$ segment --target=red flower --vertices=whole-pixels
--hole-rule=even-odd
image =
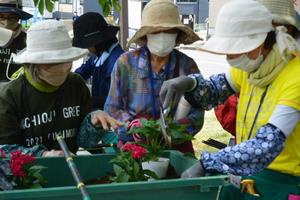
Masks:
[[[29,155],[23,154],[22,155],[21,151],[16,151],[11,153],[11,158],[9,162],[10,169],[13,175],[17,177],[25,177],[26,175],[26,174],[23,168],[25,164],[31,164],[35,159],[34,157]]]
[[[139,146],[136,146],[136,147],[132,153],[131,156],[133,159],[140,159],[144,157],[146,153],[146,151],[143,147]]]
[[[142,147],[138,145],[134,144],[127,144],[129,143],[125,144],[122,148],[122,151],[125,152],[129,152],[131,153],[131,157],[134,159],[140,159],[145,156],[146,152],[146,150]]]
[[[125,152],[129,152],[133,151],[136,147],[138,145],[134,144],[126,143],[126,144],[122,146],[122,151]]]

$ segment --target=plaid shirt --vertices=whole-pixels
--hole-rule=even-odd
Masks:
[[[149,75],[149,67],[148,52],[145,46],[141,48],[133,51],[127,52],[120,56],[117,61],[113,70],[111,80],[111,86],[108,98],[106,99],[105,109],[110,115],[119,120],[124,122],[134,120],[132,119],[143,117],[152,117],[152,98],[151,85]],[[196,73],[200,73],[196,64],[191,58],[176,50],[171,51],[169,62],[170,63],[169,78],[175,78],[175,67],[177,63],[179,66],[179,75],[186,75]],[[180,121],[191,126],[190,132],[195,135],[202,127],[204,114],[203,110],[196,109],[192,109],[186,118],[178,121]],[[163,81],[165,81],[167,76],[165,71],[166,65],[157,73],[153,73],[154,85],[156,118],[159,118],[159,107],[160,105],[159,94]]]

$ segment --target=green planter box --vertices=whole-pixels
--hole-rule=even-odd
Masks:
[[[87,190],[93,200],[166,200],[205,200],[216,199],[219,186],[228,184],[228,176],[215,176],[187,179],[167,179],[155,181],[142,182],[120,183],[88,185]],[[44,171],[43,175],[48,182],[47,188],[39,189],[32,189],[8,191],[0,192],[0,200],[4,199],[33,200],[81,200],[81,194],[74,185],[74,181],[64,158],[38,158],[36,163],[49,167]],[[115,154],[98,154],[100,155],[82,156],[76,156],[74,160],[84,181],[105,176],[108,172],[112,172],[112,165],[108,162]],[[197,161],[189,157],[185,157],[180,153],[176,151],[168,151],[162,156],[170,158],[170,163],[174,168],[178,175]]]

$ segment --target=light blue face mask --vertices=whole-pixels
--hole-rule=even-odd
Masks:
[[[237,68],[243,71],[245,71],[249,73],[256,71],[259,67],[263,61],[264,59],[260,48],[259,56],[255,59],[253,60],[249,58],[246,54],[244,54],[237,58],[231,59],[227,59],[227,61],[232,67]]]

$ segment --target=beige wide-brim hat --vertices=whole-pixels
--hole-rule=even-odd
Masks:
[[[27,38],[26,42],[28,46],[13,57],[14,62],[19,63],[46,64],[70,62],[78,59],[86,55],[88,51],[80,48],[72,47],[72,43],[65,26],[63,22],[55,20],[46,20],[35,23],[29,29],[27,33]]]
[[[13,33],[12,31],[4,28],[0,27],[0,47],[4,47],[11,41],[13,37],[12,38]]]
[[[261,45],[265,40],[269,31],[273,30],[272,23],[272,17],[269,11],[264,6],[257,2],[253,0],[234,0],[225,4],[220,11],[216,21],[215,34],[199,49],[206,51],[217,54],[240,54],[252,51]]]
[[[146,44],[146,35],[151,33],[170,30],[171,29],[177,29],[180,31],[177,37],[176,45],[183,44],[190,44],[198,40],[202,40],[197,34],[193,32],[193,30],[186,26],[181,23],[179,14],[177,6],[173,4],[170,0],[151,0],[145,7],[143,11],[142,16],[141,27],[129,41],[128,44],[135,43],[142,46]]]
[[[258,2],[259,2],[263,5],[270,11],[272,15],[273,21],[274,22],[278,24],[287,25],[292,25],[297,28],[298,31],[300,31],[300,24],[297,19],[296,14],[296,13],[292,0],[258,0]]]

